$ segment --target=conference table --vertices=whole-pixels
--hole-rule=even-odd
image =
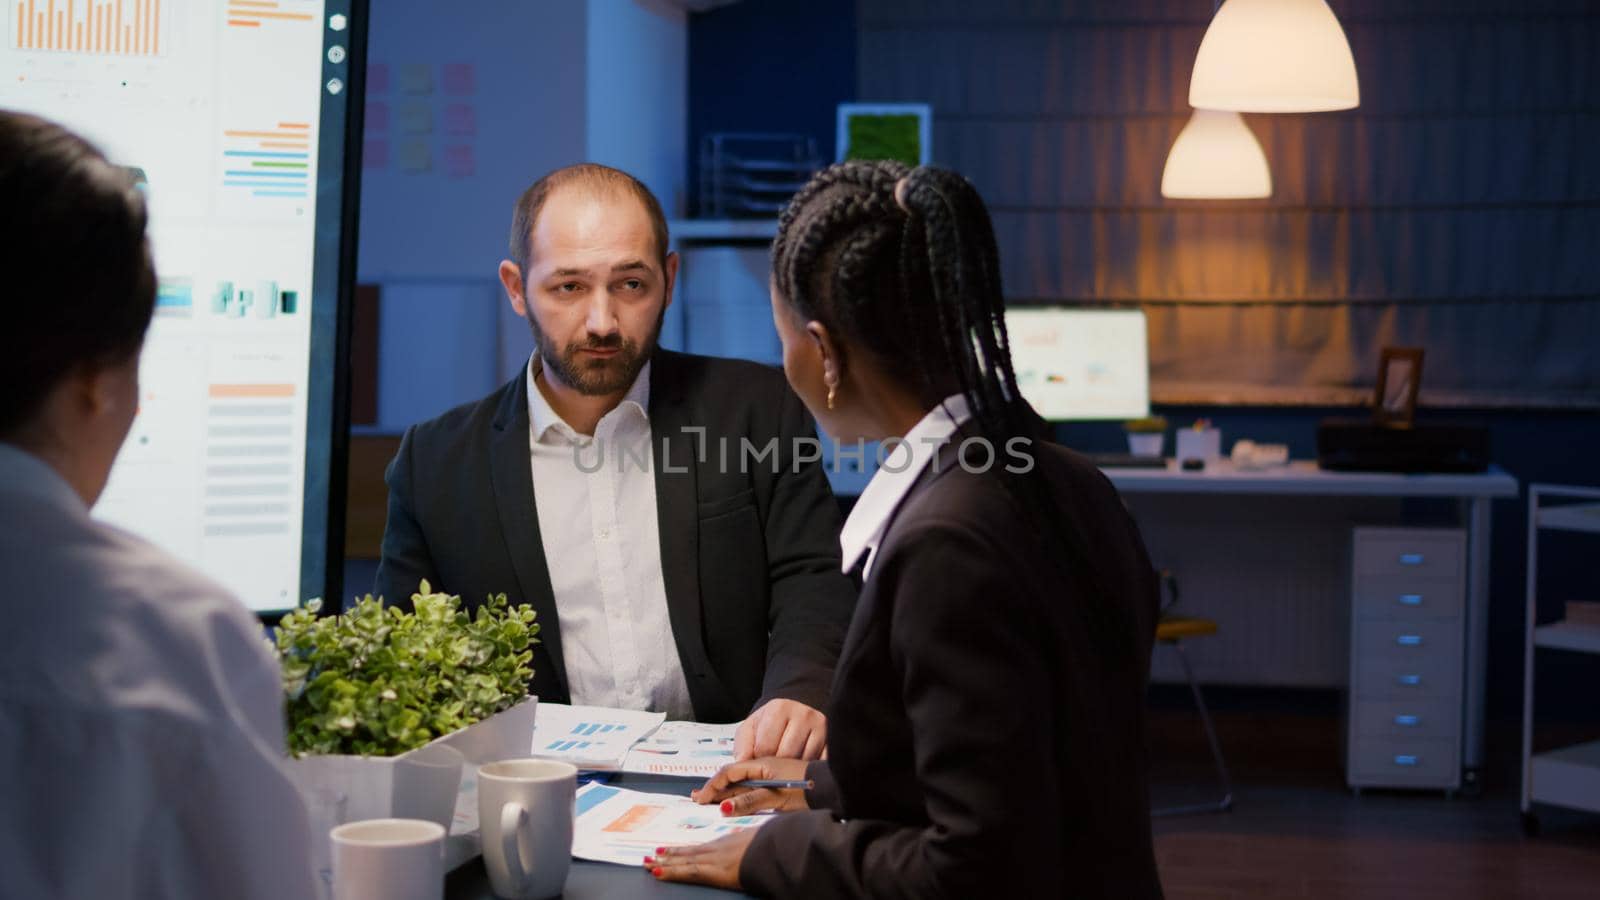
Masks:
[[[656,898],[685,900],[741,897],[746,895],[701,886],[659,882],[641,867],[628,867],[574,859],[562,898],[566,900],[600,900],[604,898]],[[495,900],[481,856],[476,857],[447,874],[445,888],[445,900]],[[616,775],[607,779],[607,783],[640,791],[686,795],[701,782],[695,780],[634,775]]]

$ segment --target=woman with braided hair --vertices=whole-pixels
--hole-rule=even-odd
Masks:
[[[880,440],[894,448],[855,506],[841,534],[844,567],[865,577],[862,592],[837,668],[829,707],[829,759],[817,763],[763,758],[728,766],[694,795],[736,816],[767,808],[784,812],[764,826],[697,847],[660,850],[645,863],[657,879],[701,882],[775,896],[969,897],[990,896],[1146,898],[1161,896],[1151,843],[1144,749],[1144,696],[1158,600],[1156,582],[1141,539],[1110,483],[1088,461],[1048,441],[1047,428],[1018,393],[1007,343],[996,241],[985,206],[973,187],[953,171],[888,162],[854,162],[832,167],[816,176],[785,209],[773,251],[772,302],[788,380],[825,431],[841,442]],[[777,790],[743,784],[764,779],[809,779],[811,790]]]

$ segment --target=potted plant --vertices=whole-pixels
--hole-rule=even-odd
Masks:
[[[313,600],[282,618],[275,636],[286,698],[291,766],[304,792],[342,795],[345,819],[393,817],[427,818],[450,828],[462,766],[528,755],[537,700],[527,694],[533,643],[540,628],[530,605],[509,606],[504,594],[493,596],[471,616],[460,608],[460,597],[434,592],[424,580],[408,613],[367,595],[342,615],[319,616],[321,601]]]
[[[1130,453],[1139,456],[1157,457],[1162,456],[1165,432],[1168,426],[1167,420],[1160,416],[1151,416],[1128,421],[1123,425],[1128,437]]]

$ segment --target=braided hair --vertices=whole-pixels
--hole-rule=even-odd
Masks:
[[[912,169],[897,161],[853,161],[830,167],[814,177],[783,210],[773,250],[773,279],[780,296],[805,320],[816,320],[843,339],[849,350],[868,353],[886,373],[911,386],[919,402],[931,408],[956,391],[965,396],[976,432],[996,447],[1020,437],[1035,441],[1049,440],[1045,423],[1019,394],[1005,324],[998,251],[990,217],[974,186],[954,171],[926,166]],[[1115,598],[1105,592],[1099,568],[1091,563],[1086,538],[1068,515],[1050,505],[1051,493],[1032,481],[1043,477],[1037,464],[1019,472],[1013,467],[988,467],[1050,545],[1062,551],[1054,559],[1063,571],[1088,577],[1096,590],[1080,607],[1086,624],[1110,645],[1129,631]]]

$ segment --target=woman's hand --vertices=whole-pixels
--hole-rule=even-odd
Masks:
[[[655,856],[645,858],[644,863],[646,869],[659,880],[702,884],[729,890],[741,890],[739,878],[740,864],[757,829],[749,828],[734,832],[716,840],[701,845],[672,848],[658,848]]]
[[[768,757],[728,765],[712,777],[699,789],[691,792],[691,799],[700,804],[721,803],[722,814],[730,816],[746,815],[765,810],[784,811],[809,809],[803,789],[748,788],[739,783],[748,780],[800,780],[806,777],[807,763],[801,760]]]

